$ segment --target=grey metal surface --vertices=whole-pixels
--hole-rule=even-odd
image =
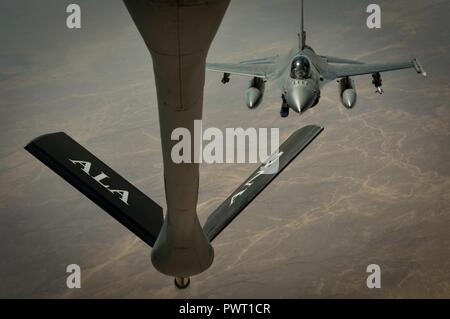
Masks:
[[[171,160],[171,150],[175,142],[170,139],[173,129],[182,127],[188,129],[193,137],[194,127],[194,120],[202,120],[203,93],[205,73],[205,63],[208,50],[228,6],[230,0],[202,1],[162,1],[124,0],[125,4],[148,48],[152,56],[156,85],[164,166],[164,177],[167,206],[167,211],[162,229],[151,254],[152,262],[156,269],[167,275],[178,277],[188,277],[202,272],[211,265],[214,255],[213,249],[204,234],[197,217],[197,204],[199,181],[199,165],[186,163],[176,164]],[[195,156],[194,150],[190,153]]]

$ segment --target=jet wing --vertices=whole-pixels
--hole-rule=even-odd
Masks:
[[[272,60],[267,60],[267,57],[266,60],[262,59],[258,61],[259,60],[252,60],[234,64],[230,63],[207,63],[206,66],[208,70],[219,72],[253,77],[257,77],[265,79],[269,79],[272,74],[273,74],[275,69],[275,65]]]
[[[262,192],[267,185],[271,183],[280,172],[285,168],[323,131],[323,127],[314,125],[310,125],[299,129],[292,134],[279,148],[278,152],[274,154],[264,163],[219,206],[208,218],[203,228],[205,235],[211,241],[222,231],[226,228],[229,223],[235,218]],[[278,169],[272,168],[274,163],[278,163]]]
[[[426,73],[418,60],[415,59],[409,62],[394,63],[380,64],[350,64],[328,65],[328,71],[333,74],[334,74],[335,78],[340,78],[348,76],[353,76],[383,72],[391,71],[410,68],[415,68],[416,72],[426,77]]]

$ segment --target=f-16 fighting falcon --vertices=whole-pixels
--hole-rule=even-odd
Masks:
[[[252,77],[249,87],[246,93],[246,104],[248,108],[254,109],[262,102],[266,81],[275,81],[281,92],[282,101],[280,113],[281,117],[288,117],[290,109],[300,114],[319,103],[321,88],[331,81],[338,79],[341,102],[348,110],[355,106],[357,98],[355,83],[350,77],[367,74],[372,74],[372,82],[379,94],[383,94],[381,72],[391,71],[409,68],[413,68],[419,73],[426,77],[425,71],[417,58],[409,62],[377,64],[367,64],[357,61],[316,54],[312,48],[306,44],[306,33],[304,29],[304,19],[303,0],[301,0],[301,26],[299,35],[299,47],[291,50],[287,54],[245,61],[236,64],[222,63],[207,63],[207,69],[214,71],[223,72],[222,84],[228,83],[232,74]]]
[[[164,169],[164,185],[167,207],[165,217],[162,207],[148,197],[95,156],[63,132],[52,133],[37,137],[24,148],[103,209],[152,248],[151,253],[152,264],[161,273],[173,277],[177,288],[185,288],[189,285],[190,277],[203,272],[211,266],[214,258],[214,251],[211,243],[264,189],[284,169],[324,130],[321,126],[311,125],[298,129],[246,180],[210,215],[204,225],[200,224],[197,214],[197,207],[199,183],[199,164],[195,161],[176,163],[171,159],[171,151],[177,142],[171,139],[172,132],[178,128],[184,128],[194,137],[194,121],[202,119],[206,58],[210,46],[229,4],[229,0],[123,0],[152,57],[155,78]],[[312,49],[305,44],[305,34],[302,23],[299,48],[284,56],[247,61],[239,64],[209,64],[208,68],[226,73],[222,82],[227,82],[231,73],[253,77],[247,96],[247,106],[254,109],[261,101],[266,80],[275,80],[282,90],[282,116],[288,116],[289,107],[299,114],[319,102],[320,88],[327,82],[339,78],[342,102],[349,108],[354,106],[356,99],[355,88],[350,76],[371,73],[377,90],[382,93],[380,72],[412,67],[426,75],[417,59],[407,63],[369,65],[352,61],[316,55]],[[192,158],[197,157],[195,143],[191,143]]]

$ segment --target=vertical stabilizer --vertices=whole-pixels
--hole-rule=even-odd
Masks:
[[[306,33],[304,29],[304,2],[305,1],[301,0],[300,17],[301,21],[300,28],[300,33],[298,34],[299,38],[299,46],[300,50],[304,50],[306,43]]]

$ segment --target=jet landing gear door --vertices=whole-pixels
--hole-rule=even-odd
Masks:
[[[150,246],[154,244],[163,223],[163,212],[162,208],[104,163],[66,134],[59,132],[38,137],[28,144],[25,149],[103,209],[109,214]]]
[[[235,217],[249,205],[280,172],[285,168],[323,131],[322,127],[311,125],[297,130],[280,146],[278,152],[272,155],[267,162],[262,164],[253,174],[230,195],[208,218],[203,228],[205,235],[211,241],[230,224]],[[278,169],[272,170],[268,165],[278,159]]]

